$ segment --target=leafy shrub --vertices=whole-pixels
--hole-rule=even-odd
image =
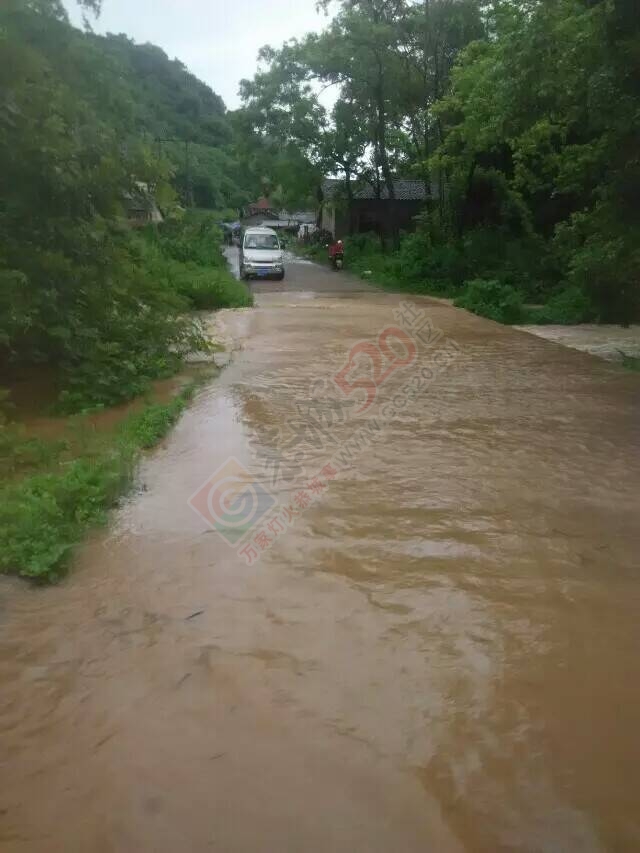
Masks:
[[[640,372],[640,357],[638,356],[630,355],[624,352],[620,352],[622,366],[629,370],[636,372]]]
[[[381,253],[381,242],[379,236],[372,232],[366,232],[350,235],[345,241],[345,246],[355,255],[360,255],[364,256]]]
[[[167,404],[150,405],[141,413],[130,417],[122,428],[122,434],[126,441],[138,448],[147,449],[152,447],[167,434],[169,430],[177,420],[185,407],[191,391],[186,391]]]
[[[309,245],[323,250],[325,249],[327,244],[331,244],[334,238],[331,232],[325,229],[319,229],[310,235]]]
[[[197,310],[244,307],[250,306],[253,302],[251,294],[245,284],[235,279],[228,270],[200,267],[196,264],[188,263],[175,266],[167,270],[168,277],[178,293],[187,300],[192,308]]]
[[[49,473],[38,473],[4,486],[0,491],[0,571],[14,573],[37,580],[55,580],[62,570],[72,549],[82,538],[90,527],[103,522],[107,513],[131,483],[136,459],[140,450],[152,447],[166,434],[179,417],[195,390],[197,383],[193,383],[167,404],[152,405],[124,421],[107,446],[101,445],[77,459],[59,465]],[[59,448],[39,442],[28,447],[29,463],[51,462]]]
[[[456,307],[464,308],[474,313],[501,323],[512,324],[521,322],[524,317],[522,295],[512,287],[497,280],[490,280],[476,279],[466,283],[463,293],[455,301]]]
[[[467,270],[463,254],[460,247],[446,243],[438,245],[427,245],[418,241],[419,234],[406,238],[401,247],[401,256],[406,264],[404,271],[405,275],[412,281],[426,280],[431,283],[434,292],[444,292],[462,284],[467,276]]]
[[[194,263],[202,266],[226,268],[226,261],[220,250],[222,239],[222,231],[214,214],[204,211],[189,210],[179,219],[170,219],[147,232],[147,237],[156,242],[165,257],[186,263]]]
[[[24,431],[13,425],[0,424],[0,478],[5,479],[57,460],[62,452],[68,447],[64,441],[53,442],[45,442],[40,439],[26,435]]]
[[[67,411],[112,404],[139,394],[153,378],[173,372],[188,349],[203,349],[201,329],[187,314],[191,308],[247,303],[247,298],[226,275],[226,265],[219,249],[220,235],[213,216],[189,212],[180,220],[171,220],[157,234],[159,258],[172,262],[175,286],[162,263],[157,263],[140,248],[146,240],[124,226],[125,202],[140,181],[154,187],[158,200],[170,193],[170,164],[148,145],[153,133],[135,134],[131,128],[143,126],[122,112],[119,66],[106,75],[120,93],[115,99],[104,97],[104,74],[98,73],[89,85],[77,62],[90,71],[100,52],[96,40],[78,32],[66,24],[61,3],[0,3],[0,39],[4,53],[2,67],[2,100],[10,105],[11,120],[0,120],[1,203],[0,220],[0,360],[16,366],[46,362],[59,372],[63,389],[62,406]],[[186,264],[197,264],[198,275],[180,269]],[[131,70],[129,81],[137,88],[140,76]],[[192,89],[196,81],[183,79],[181,83]],[[199,270],[213,270],[209,278]]]
[[[573,325],[593,321],[597,317],[597,312],[588,296],[578,287],[573,286],[555,293],[537,315],[535,322],[542,324],[552,324]]]
[[[99,460],[79,459],[67,466],[63,473],[36,475],[3,490],[0,506],[0,570],[32,578],[55,577],[55,572],[88,526],[101,522],[107,509],[114,504],[117,497],[129,480],[131,472],[131,458],[127,454],[117,455],[113,454]]]
[[[592,235],[572,257],[569,264],[569,281],[575,284],[576,288],[588,293],[592,302],[595,306],[600,319],[604,322],[628,323],[630,318],[637,317],[640,313],[640,250],[636,248],[635,242],[640,238],[640,231],[627,242],[622,236],[610,238],[606,235]]]

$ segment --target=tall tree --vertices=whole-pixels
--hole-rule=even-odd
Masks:
[[[389,197],[394,198],[394,179],[399,168],[410,169],[415,163],[424,165],[434,146],[439,142],[433,106],[445,89],[456,53],[470,40],[483,34],[482,22],[475,0],[346,0],[325,32],[310,35],[302,41],[289,43],[279,50],[267,49],[260,55],[269,67],[241,88],[247,112],[253,116],[255,126],[261,125],[272,134],[293,138],[309,152],[318,155],[318,149],[313,150],[313,140],[323,138],[323,151],[336,153],[334,168],[352,175],[367,175],[378,195],[385,186]],[[334,86],[339,92],[339,108],[326,117],[318,106],[318,90]],[[345,117],[357,113],[358,132],[351,141],[352,151],[346,152]],[[294,124],[302,116],[312,118],[306,127]]]

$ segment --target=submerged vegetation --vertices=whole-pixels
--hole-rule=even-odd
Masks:
[[[15,427],[0,424],[0,440],[3,462],[3,485],[0,491],[0,570],[36,580],[51,581],[59,577],[66,567],[71,552],[91,528],[104,522],[106,515],[132,483],[136,464],[141,451],[153,447],[172,428],[202,380],[191,381],[168,403],[150,403],[141,411],[129,415],[111,430],[97,431],[82,421],[67,423],[68,439],[52,442],[27,436]]]
[[[233,152],[231,124],[221,99],[157,47],[136,45],[124,36],[102,37],[70,27],[61,0],[6,0],[0,6],[0,372],[0,528],[0,570],[36,579],[53,579],[63,570],[72,549],[130,485],[140,451],[154,445],[178,418],[195,386],[187,386],[169,403],[153,403],[106,433],[91,430],[87,415],[148,392],[153,380],[179,372],[185,355],[214,348],[196,311],[251,305],[250,291],[231,276],[221,250],[220,220],[250,196],[240,182],[241,171]],[[55,385],[56,431],[64,436],[55,442],[16,426],[11,420],[16,378],[41,372]],[[95,9],[100,3],[84,0],[83,6]],[[145,215],[161,208],[163,217]]]
[[[627,369],[636,372],[640,372],[640,357],[627,354],[623,352],[620,352],[621,360],[622,365]]]

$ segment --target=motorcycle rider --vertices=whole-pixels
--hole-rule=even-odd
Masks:
[[[342,240],[336,240],[329,247],[329,258],[334,269],[338,269],[342,267],[344,256],[344,248]]]

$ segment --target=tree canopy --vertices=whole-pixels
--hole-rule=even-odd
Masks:
[[[60,0],[4,0],[0,10],[0,353],[4,363],[48,361],[94,385],[98,364],[109,388],[126,385],[122,377],[162,372],[171,352],[184,347],[191,330],[181,319],[186,304],[156,262],[149,275],[149,255],[123,226],[124,200],[143,182],[168,210],[178,203],[212,209],[237,208],[262,190],[287,207],[315,206],[323,175],[342,177],[346,204],[359,183],[372,186],[373,196],[393,198],[395,178],[424,179],[430,192],[415,234],[394,241],[390,267],[411,288],[457,292],[474,280],[474,293],[502,299],[510,288],[528,303],[561,303],[564,317],[628,322],[640,315],[640,21],[635,0],[343,0],[324,30],[281,45],[262,48],[260,72],[241,84],[243,108],[229,114],[218,95],[155,45],[138,45],[123,36],[101,36],[72,28]],[[97,12],[100,3],[84,0],[86,12]]]
[[[194,339],[194,325],[185,317],[190,302],[169,277],[170,263],[160,264],[125,224],[125,202],[145,184],[167,210],[193,194],[205,206],[221,208],[239,204],[248,195],[240,181],[243,175],[233,154],[231,128],[222,99],[154,45],[139,46],[124,37],[102,37],[72,28],[59,0],[6,0],[0,7],[0,320],[0,366],[46,362],[62,372],[70,383],[82,384],[84,396],[98,403],[136,392],[148,377],[164,372]],[[185,146],[191,159],[186,169]]]
[[[353,181],[368,181],[379,196],[384,185],[393,199],[393,178],[413,176],[426,179],[432,195],[422,220],[422,254],[450,258],[446,273],[455,285],[465,276],[496,278],[521,289],[525,297],[536,302],[568,288],[585,295],[594,317],[626,321],[640,311],[639,196],[640,185],[640,20],[634,0],[343,0],[336,16],[324,31],[261,52],[263,67],[253,80],[242,82],[243,108],[240,121],[257,148],[295,152],[295,173],[309,181],[308,195],[321,174],[343,175],[348,196]],[[338,96],[332,111],[323,107],[319,92],[331,86]],[[310,164],[306,171],[300,167],[300,156]]]

